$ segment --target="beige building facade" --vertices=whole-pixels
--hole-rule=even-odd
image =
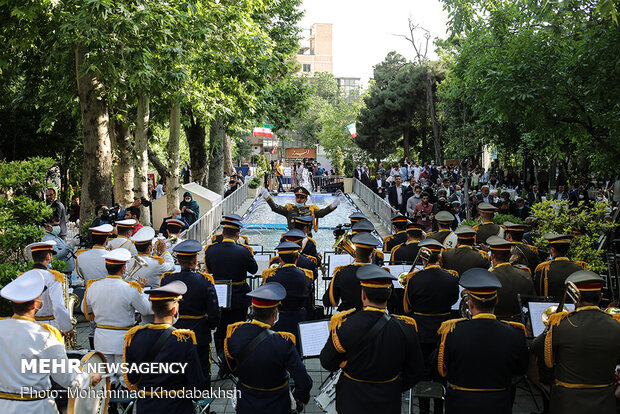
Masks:
[[[297,59],[301,66],[301,74],[312,78],[316,72],[326,72],[333,73],[332,34],[332,24],[326,23],[315,23],[310,27],[309,45],[301,47],[297,55]]]

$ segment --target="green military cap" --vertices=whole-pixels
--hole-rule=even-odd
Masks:
[[[365,219],[360,219],[352,225],[351,230],[354,232],[371,232],[375,230],[374,226],[369,220]]]
[[[471,226],[465,225],[461,225],[453,232],[458,236],[456,237],[465,239],[469,238],[473,238],[476,236],[476,232]]]
[[[525,224],[521,224],[513,223],[509,221],[505,221],[503,225],[504,225],[506,231],[519,232],[523,232],[529,227]]]
[[[548,242],[550,244],[569,244],[574,236],[567,234],[548,233],[544,235],[544,237]]]
[[[462,274],[459,279],[459,283],[465,290],[466,288],[468,294],[475,299],[483,301],[491,301],[497,297],[497,290],[503,286],[495,274],[483,268],[471,268]]]
[[[486,243],[491,247],[489,248],[493,251],[509,251],[513,245],[513,243],[495,235],[488,237]]]
[[[435,218],[438,222],[443,223],[452,223],[455,219],[454,215],[451,213],[447,211],[439,211],[435,216]]]
[[[368,233],[360,233],[355,235],[350,239],[356,248],[374,249],[379,243],[375,237]]]
[[[310,192],[305,188],[301,186],[299,186],[293,189],[294,193],[297,197],[298,195],[301,196],[308,197],[310,194]]]
[[[350,221],[353,223],[361,219],[367,219],[367,218],[363,213],[359,212],[355,212],[349,216]]]
[[[493,213],[497,211],[499,209],[498,208],[489,203],[483,202],[481,202],[477,207],[479,211],[487,213]]]
[[[436,240],[431,238],[427,238],[419,243],[418,246],[421,248],[425,247],[433,251],[439,252],[445,248],[440,242]]]
[[[565,284],[568,284],[570,282],[574,283],[577,288],[581,291],[600,291],[605,280],[599,276],[595,273],[591,271],[584,270],[580,270],[573,273],[565,280]]]

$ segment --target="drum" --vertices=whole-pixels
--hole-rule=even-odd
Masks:
[[[450,233],[446,238],[444,241],[443,245],[447,248],[455,248],[457,244],[457,237],[455,233],[454,232],[450,232]]]
[[[106,414],[108,411],[110,384],[110,377],[102,379],[95,387],[91,386],[83,392],[87,398],[76,397],[70,397],[67,409],[68,414]],[[80,358],[80,367],[83,371],[86,366],[106,363],[106,359],[102,353],[94,351],[67,351],[68,358]],[[102,375],[108,373],[102,371]]]
[[[335,388],[338,381],[343,370],[339,370],[333,373],[329,376],[322,387],[321,386],[320,392],[314,399],[318,407],[324,412],[328,414],[337,414],[336,407],[336,390]]]

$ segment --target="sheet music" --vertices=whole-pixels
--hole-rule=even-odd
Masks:
[[[458,311],[460,306],[461,298],[461,293],[463,289],[464,288],[459,285],[459,295],[456,303],[452,305],[451,310]]]
[[[338,255],[334,255],[330,256],[328,273],[332,278],[334,270],[337,266],[348,265],[354,262],[354,258],[348,254],[340,254]]]
[[[528,304],[530,317],[532,328],[533,336],[537,336],[541,334],[544,330],[545,326],[542,321],[542,317],[544,310],[551,306],[555,306],[559,305],[559,302],[529,302]],[[565,304],[564,306],[570,311],[574,310],[574,304]]]
[[[216,291],[219,307],[227,308],[231,306],[230,305],[228,300],[229,298],[229,294],[228,294],[230,286],[229,284],[215,284],[214,286]]]
[[[263,247],[264,246],[260,245],[249,244],[249,247],[251,247],[255,256],[261,254],[263,251]]]
[[[314,357],[319,356],[330,335],[329,326],[330,320],[320,320],[311,322],[303,323],[298,324],[301,344],[302,357]]]
[[[255,253],[254,258],[256,260],[258,267],[258,271],[257,269],[256,275],[262,275],[262,272],[268,268],[269,266],[269,262],[271,258],[271,255],[267,254],[256,254]],[[254,275],[248,272],[248,276],[252,276]]]

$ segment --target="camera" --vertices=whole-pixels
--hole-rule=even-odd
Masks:
[[[152,202],[147,199],[143,196],[140,197],[141,202],[141,206],[142,205],[145,207],[150,207],[152,203]]]
[[[120,205],[119,207],[118,205],[111,208],[105,209],[102,210],[101,220],[109,223],[113,225],[119,218]]]
[[[333,234],[336,239],[340,238],[343,235],[347,232],[347,227],[350,227],[350,224],[346,223],[348,224],[339,224],[337,225],[335,230],[333,230]]]

